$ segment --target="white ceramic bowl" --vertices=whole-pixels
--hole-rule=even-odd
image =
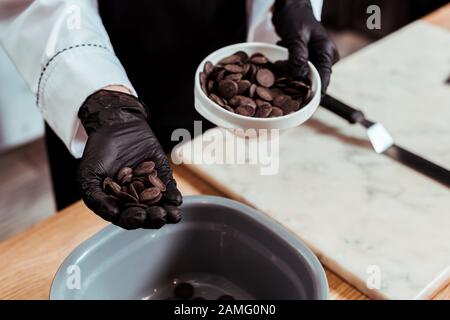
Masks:
[[[275,45],[265,43],[247,42],[224,47],[208,55],[200,64],[197,69],[195,77],[194,93],[195,99],[195,108],[202,116],[211,122],[220,127],[236,129],[286,129],[298,126],[310,118],[316,110],[320,102],[321,83],[319,75],[316,69],[312,64],[308,62],[310,69],[310,76],[312,87],[313,95],[308,104],[299,110],[293,113],[284,116],[271,118],[257,118],[244,116],[227,111],[208,98],[201,88],[199,77],[206,61],[211,61],[214,65],[223,58],[232,54],[238,51],[243,51],[250,55],[257,52],[263,53],[272,61],[288,59],[288,52],[285,48]]]

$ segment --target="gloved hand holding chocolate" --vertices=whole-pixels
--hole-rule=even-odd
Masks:
[[[97,214],[106,220],[126,229],[146,228],[155,229],[162,227],[165,223],[178,223],[181,219],[181,211],[178,207],[182,202],[182,196],[176,185],[169,163],[158,141],[147,122],[148,113],[145,106],[138,98],[124,93],[105,90],[100,90],[87,98],[79,112],[79,117],[88,135],[88,139],[80,165],[78,176],[79,185],[83,195],[83,199],[87,206]]]
[[[339,55],[336,46],[321,23],[315,19],[310,0],[276,0],[274,5],[272,21],[276,31],[282,40],[278,43],[288,48],[289,52],[289,63],[291,76],[295,79],[306,79],[309,72],[307,62],[309,60],[313,63],[320,75],[322,83],[322,94],[325,94],[329,84],[332,70],[332,65],[339,60]]]

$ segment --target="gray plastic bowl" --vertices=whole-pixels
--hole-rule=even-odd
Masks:
[[[160,299],[173,298],[173,290],[177,283],[190,282],[195,287],[195,295],[210,299],[214,299],[223,294],[228,294],[237,299],[327,299],[328,287],[324,270],[315,255],[308,249],[304,243],[266,215],[238,202],[219,197],[205,196],[187,196],[182,206],[184,213],[183,220],[179,224],[165,226],[159,230],[143,230],[127,231],[112,225],[105,228],[79,246],[66,258],[54,278],[50,293],[50,299]]]

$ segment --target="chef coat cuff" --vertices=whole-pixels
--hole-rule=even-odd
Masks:
[[[48,124],[56,134],[64,143],[74,157],[81,158],[87,138],[87,135],[78,117],[79,109],[87,97],[96,91],[110,85],[120,85],[126,87],[134,96],[136,93],[127,76],[125,71],[120,62],[111,49],[105,46],[93,44],[82,44],[61,50],[48,61],[41,74],[37,92],[37,104]]]

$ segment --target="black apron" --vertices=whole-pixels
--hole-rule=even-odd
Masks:
[[[104,25],[109,35],[115,52],[125,69],[130,80],[140,97],[150,109],[150,125],[167,153],[177,142],[171,142],[171,133],[178,128],[186,128],[193,134],[194,120],[203,120],[203,131],[213,126],[195,111],[193,91],[195,70],[203,58],[213,51],[224,46],[246,40],[246,0],[157,0],[139,1],[99,0],[99,10]],[[80,195],[76,183],[76,172],[79,162],[72,158],[63,144],[48,127],[46,137],[54,190],[58,210],[79,199]]]
[[[99,8],[102,19],[115,51],[137,92],[150,109],[150,124],[166,152],[170,150],[176,142],[171,142],[170,136],[173,130],[180,127],[192,130],[194,120],[202,120],[201,116],[195,111],[193,91],[195,70],[204,57],[216,49],[231,44],[246,41],[245,0],[162,0],[140,1],[99,0]],[[202,127],[211,127],[205,119]]]

